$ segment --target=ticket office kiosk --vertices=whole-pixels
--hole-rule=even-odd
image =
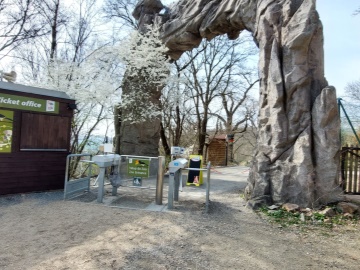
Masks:
[[[64,176],[66,168],[66,158],[70,151],[71,122],[73,115],[73,110],[76,108],[75,101],[63,92],[21,85],[12,83],[0,82],[0,194],[7,194],[62,189],[64,184]]]

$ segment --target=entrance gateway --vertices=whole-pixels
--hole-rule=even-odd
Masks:
[[[92,168],[91,164],[96,164],[100,170],[95,183],[97,183],[97,203],[103,203],[105,195],[105,176],[107,170],[112,189],[111,196],[117,196],[125,187],[130,188],[146,189],[155,190],[155,205],[162,205],[163,197],[164,181],[165,159],[163,156],[155,157],[128,155],[121,155],[112,154],[92,156],[88,154],[69,154],[67,160],[67,168],[65,176],[64,193],[64,200],[81,195],[85,192],[90,192],[90,185]],[[206,172],[206,181],[205,198],[206,212],[208,212],[210,199],[210,171],[211,167],[209,162],[206,168],[195,168],[191,166],[191,162],[184,158],[178,158],[169,163],[169,174],[168,197],[167,209],[173,209],[173,201],[179,201],[179,192],[183,187],[183,181],[182,170],[188,170],[190,176],[190,172],[195,172],[199,173]],[[80,160],[89,164],[87,176],[77,179],[68,179],[68,171],[71,158],[81,156],[87,158]],[[109,200],[117,200],[117,198],[112,198]],[[121,199],[121,195],[118,199]]]
[[[225,33],[230,39],[237,39],[242,31],[249,31],[260,51],[259,71],[260,81],[260,91],[258,125],[258,139],[245,193],[245,197],[250,207],[256,208],[263,204],[282,204],[288,202],[297,204],[303,207],[317,207],[337,200],[341,191],[337,184],[340,150],[339,132],[340,128],[335,88],[329,85],[324,75],[323,29],[316,7],[316,0],[270,0],[266,1],[232,0],[215,1],[211,0],[179,0],[169,7],[165,7],[160,0],[142,0],[136,5],[133,15],[139,22],[139,33],[146,33],[152,25],[159,30],[159,36],[163,44],[167,47],[166,53],[174,62],[185,52],[199,46],[203,39],[210,40]],[[131,151],[139,153],[144,149],[157,149],[160,136],[157,132],[160,128],[160,120],[156,119],[152,122],[147,121],[131,126],[131,121],[122,121],[120,133],[124,153]],[[160,91],[164,85],[144,84],[146,78],[141,71],[132,70],[131,76],[125,76],[123,83],[123,96],[136,89],[146,89],[145,94],[150,96],[151,103],[157,107],[160,103]],[[123,118],[128,120],[127,115],[131,110],[123,110]]]
[[[90,156],[90,154],[70,154],[67,158],[67,169],[65,174],[64,193],[64,199],[78,196],[83,194],[83,192],[90,192],[90,181],[93,176],[92,173],[93,164],[98,166],[99,172],[94,185],[98,185],[97,198],[97,202],[102,204],[105,194],[105,175],[107,174],[112,186],[112,196],[116,196],[119,188],[129,187],[133,188],[148,189],[156,190],[156,205],[162,205],[162,196],[165,162],[165,158],[161,156],[157,157],[123,155],[111,154]],[[69,165],[72,157],[78,157],[80,156],[83,158],[79,161],[89,164],[87,176],[78,179],[69,179],[68,175]]]

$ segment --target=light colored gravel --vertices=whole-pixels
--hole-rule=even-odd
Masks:
[[[61,201],[61,192],[0,197],[0,269],[118,269],[346,269],[359,269],[360,261],[360,241],[359,226],[340,227],[329,230],[321,227],[303,231],[301,227],[280,228],[276,225],[270,224],[251,210],[246,209],[239,193],[245,184],[246,168],[231,168],[214,171],[212,176],[214,184],[211,196],[210,214],[204,213],[204,201],[202,195],[191,196],[191,192],[186,190],[180,194],[180,202],[176,203],[174,211],[155,212],[125,209],[78,201]]]

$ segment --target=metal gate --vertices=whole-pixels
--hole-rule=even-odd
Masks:
[[[67,156],[66,165],[66,169],[64,187],[64,199],[68,199],[75,196],[80,194],[85,191],[89,192],[90,190],[90,183],[92,167],[91,160],[91,154],[71,154]],[[69,179],[69,174],[70,160],[71,158],[75,158],[77,157],[89,157],[89,160],[81,160],[81,162],[89,162],[88,173],[88,175],[79,179]]]
[[[341,153],[341,166],[340,183],[345,193],[360,194],[360,147],[343,147]]]

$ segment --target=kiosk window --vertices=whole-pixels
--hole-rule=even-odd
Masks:
[[[22,113],[20,150],[27,151],[25,150],[31,151],[32,150],[37,151],[67,151],[69,143],[68,129],[70,124],[70,118],[66,117],[48,115],[28,113]]]

